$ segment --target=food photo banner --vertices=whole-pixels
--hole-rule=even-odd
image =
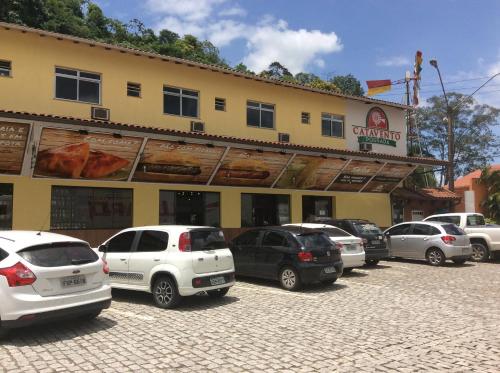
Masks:
[[[382,165],[373,161],[364,161],[352,160],[337,178],[330,189],[336,191],[342,191],[359,192],[363,188],[373,175],[375,175],[380,169]]]
[[[41,135],[33,177],[53,177],[60,178],[123,181],[128,179],[134,162],[137,156],[143,141],[142,137],[116,136],[112,134],[100,133],[89,133],[85,131],[79,131],[51,128],[43,128]]]
[[[388,193],[394,189],[403,179],[407,177],[409,172],[413,170],[413,166],[404,165],[398,164],[386,164],[382,170],[373,178],[363,191],[365,192],[369,192]]]
[[[0,174],[4,174],[19,175],[21,172],[29,133],[30,125],[26,123],[20,123],[0,122]]]

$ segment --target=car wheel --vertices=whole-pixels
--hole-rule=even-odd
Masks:
[[[225,296],[228,292],[229,291],[229,287],[225,287],[227,288],[223,288],[214,290],[207,291],[207,293],[210,297],[215,298],[221,298]]]
[[[472,244],[471,242],[472,249],[472,253],[471,260],[472,260],[476,262],[483,262],[487,261],[489,257],[489,253],[487,247],[485,247],[482,243],[474,242]]]
[[[85,314],[80,317],[80,319],[84,320],[88,320],[89,321],[94,319],[98,317],[102,311],[102,309],[100,309],[100,310]]]
[[[456,264],[460,265],[464,264],[467,260],[468,259],[453,259],[453,262]]]
[[[377,259],[370,259],[366,260],[366,265],[369,266],[376,266],[379,262],[379,260]]]
[[[437,248],[432,248],[428,250],[426,257],[429,264],[433,266],[440,266],[444,264],[446,259],[445,256],[441,250]]]
[[[344,268],[343,270],[343,274],[348,274],[352,272],[353,268]]]
[[[286,290],[294,291],[299,289],[301,285],[301,283],[298,272],[292,267],[286,267],[283,268],[280,272],[279,276],[279,280],[282,287]]]
[[[157,306],[164,309],[169,309],[173,308],[179,304],[181,298],[178,292],[177,286],[172,278],[168,277],[159,277],[155,282],[153,288],[153,294],[154,300]]]

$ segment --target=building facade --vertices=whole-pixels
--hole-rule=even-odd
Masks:
[[[361,97],[352,97],[240,73],[232,70],[0,22],[0,227],[6,229],[41,229],[69,233],[95,243],[123,227],[160,224],[196,224],[221,226],[231,234],[245,227],[307,221],[315,217],[366,218],[384,227],[391,225],[391,193],[418,165],[437,166],[445,164],[441,161],[406,156],[405,106]]]

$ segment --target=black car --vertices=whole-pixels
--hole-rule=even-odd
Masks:
[[[326,224],[332,225],[340,228],[355,236],[362,238],[365,252],[365,260],[367,265],[376,265],[380,260],[388,257],[389,255],[388,249],[381,229],[375,224],[367,220],[359,219],[323,219],[316,221]]]
[[[319,282],[332,284],[342,275],[343,265],[340,252],[324,233],[311,229],[293,226],[283,227],[266,227],[253,229],[245,232],[233,239],[230,247],[233,255],[236,275],[240,275],[274,280],[278,280],[283,288],[287,290],[298,290],[302,284]]]

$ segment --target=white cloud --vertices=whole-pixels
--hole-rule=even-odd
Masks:
[[[238,38],[246,41],[246,51],[242,60],[250,69],[259,72],[266,68],[272,62],[279,61],[293,73],[303,71],[310,65],[314,65],[320,68],[324,68],[326,64],[322,56],[341,51],[343,47],[339,38],[334,32],[323,32],[319,30],[291,29],[285,20],[277,19],[272,15],[268,14],[261,15],[259,23],[250,24],[234,18],[246,15],[246,10],[242,8],[232,0],[147,0],[146,7],[157,19],[155,30],[166,28],[181,35],[191,34],[203,39],[207,39],[219,47],[225,47]]]
[[[401,56],[395,56],[384,59],[379,59],[379,60],[376,64],[377,66],[384,67],[395,67],[408,66],[411,64],[409,59],[407,57]]]

